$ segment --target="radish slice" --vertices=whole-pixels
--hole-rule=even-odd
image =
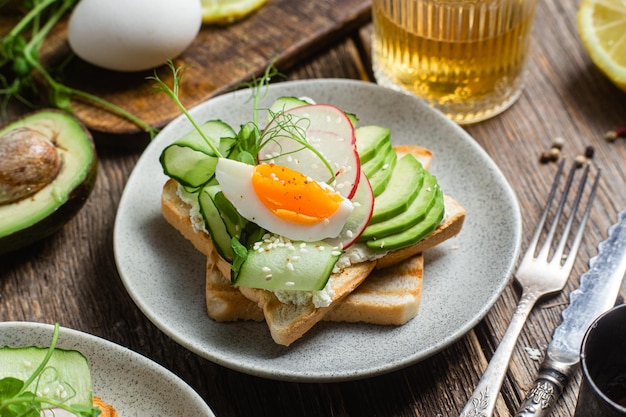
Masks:
[[[351,200],[354,206],[353,210],[340,233],[336,238],[326,239],[324,241],[334,246],[345,249],[354,243],[361,235],[369,223],[374,209],[374,195],[369,181],[365,175],[361,172],[361,179],[355,194]]]
[[[259,162],[269,162],[285,166],[298,171],[320,182],[328,183],[332,179],[331,169],[335,176],[335,182],[331,184],[339,194],[346,198],[350,198],[355,194],[360,178],[361,171],[353,125],[342,110],[334,106],[323,104],[317,104],[297,107],[278,114],[268,125],[265,130],[265,138],[269,140],[258,153]],[[314,147],[319,154],[304,146],[301,141],[306,141],[309,147]],[[320,155],[327,161],[330,167],[323,160]]]

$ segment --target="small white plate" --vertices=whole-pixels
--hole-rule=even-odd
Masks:
[[[307,96],[319,103],[330,103],[357,115],[360,125],[377,124],[391,129],[393,141],[398,144],[419,144],[434,151],[434,159],[430,170],[436,175],[444,191],[462,204],[467,210],[465,225],[458,237],[427,253],[421,306],[417,318],[400,327],[337,323],[320,323],[293,345],[285,347],[273,343],[265,323],[216,323],[206,315],[204,293],[205,259],[163,219],[160,213],[161,189],[166,180],[159,163],[159,156],[163,148],[193,128],[185,117],[179,117],[162,130],[147,148],[131,174],[119,206],[114,232],[114,251],[119,272],[128,292],[145,315],[164,332],[189,350],[216,363],[242,372],[274,379],[297,381],[334,381],[360,378],[392,371],[417,362],[441,350],[460,338],[483,318],[500,295],[508,282],[519,251],[521,239],[521,221],[517,199],[502,173],[480,146],[461,128],[416,98],[369,83],[351,80],[323,79],[272,84],[258,107],[266,109],[278,96]],[[191,113],[198,123],[213,119],[221,119],[235,128],[253,119],[251,91],[243,90],[216,97],[192,109]]]
[[[144,417],[167,416],[183,416],[216,417],[199,395],[183,381],[171,372],[143,356],[116,344],[98,337],[67,328],[61,327],[56,347],[80,351],[88,360],[93,382],[93,395],[102,398],[105,402],[114,406],[120,416]],[[31,346],[49,347],[53,336],[54,325],[30,322],[0,322],[0,346],[22,347]]]

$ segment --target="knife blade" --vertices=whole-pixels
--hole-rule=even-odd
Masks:
[[[626,209],[618,213],[618,222],[609,228],[607,239],[598,245],[598,254],[589,261],[589,270],[580,276],[580,287],[570,293],[570,304],[562,314],[562,323],[554,330],[552,339],[548,346],[545,357],[535,381],[515,415],[517,417],[545,417],[550,415],[552,408],[563,391],[579,362],[580,347],[585,333],[595,318],[614,306],[618,294],[626,271]]]

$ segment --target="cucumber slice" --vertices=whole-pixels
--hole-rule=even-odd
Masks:
[[[212,241],[219,254],[228,262],[232,262],[233,258],[233,251],[231,245],[231,235],[216,203],[216,195],[222,190],[218,184],[204,186],[198,193],[198,200],[200,207],[200,211],[203,217],[207,229],[210,235]]]
[[[39,393],[43,396],[68,405],[79,405],[92,406],[92,381],[87,359],[79,351],[56,349],[55,350],[40,377],[36,379],[27,387],[27,391]],[[9,377],[16,378],[25,382],[34,372],[41,363],[48,352],[48,348],[32,347],[22,347],[18,348],[2,347],[0,351],[0,380]]]
[[[315,104],[312,100],[308,101],[304,98],[299,98],[291,96],[283,96],[285,97],[280,97],[270,106],[268,114],[266,119],[266,123],[270,122],[276,114],[281,113],[294,108],[306,105]],[[356,115],[352,113],[345,112],[345,114],[348,118],[353,126],[354,127],[358,124],[358,119]]]
[[[318,291],[324,288],[342,251],[324,242],[297,242],[285,241],[278,236],[256,244],[248,253],[246,258],[233,279],[233,285],[254,288],[259,288],[274,291],[278,290],[295,291]]]
[[[218,157],[198,132],[193,130],[164,149],[160,157],[160,161],[165,174],[187,187],[199,187],[211,180],[214,174]],[[227,157],[236,143],[236,133],[229,125],[219,120],[211,120],[200,126],[200,128],[222,155]]]
[[[282,113],[290,109],[306,105],[314,104],[303,99],[291,96],[284,96],[276,99],[269,109],[266,122],[269,123],[273,118],[277,114]]]

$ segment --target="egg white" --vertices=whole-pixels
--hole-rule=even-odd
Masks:
[[[307,241],[317,241],[338,236],[354,208],[350,200],[344,199],[335,213],[323,221],[312,225],[304,225],[284,220],[275,214],[260,201],[253,187],[251,180],[254,170],[254,166],[228,159],[220,158],[216,167],[216,178],[220,185],[225,196],[243,217],[268,231],[288,238],[292,240]]]

